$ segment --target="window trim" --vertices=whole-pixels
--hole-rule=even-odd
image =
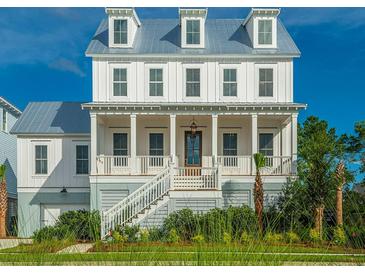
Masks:
[[[253,37],[254,35],[253,43],[254,48],[277,48],[277,21],[276,17],[272,16],[257,16],[255,17],[254,18],[253,24],[254,26],[254,32]],[[258,37],[258,31],[259,23],[257,23],[261,20],[271,20],[272,22],[272,43],[270,44],[259,44]]]
[[[257,35],[257,39],[258,45],[263,46],[272,45],[273,43],[273,20],[271,19],[261,19],[263,18],[259,19],[257,25],[258,23]],[[265,34],[270,32],[260,32],[260,22],[271,22],[271,43],[260,43],[260,34]]]
[[[113,21],[113,38],[112,36],[113,41],[113,45],[119,46],[128,45],[129,43],[129,39],[128,34],[129,26],[128,22],[129,20],[125,18],[114,18]],[[115,40],[115,32],[116,34],[115,25],[115,21],[126,21],[126,30],[125,32],[121,31],[118,32],[123,33],[127,34],[126,35],[126,43],[116,43]]]
[[[260,147],[259,138],[260,134],[273,134],[273,156],[280,156],[281,147],[280,140],[281,136],[280,138],[279,129],[277,128],[258,128],[257,139],[257,149],[258,153],[260,151]]]
[[[116,156],[130,157],[130,132],[128,131],[123,131],[118,130],[114,131],[111,131],[111,155]],[[114,134],[126,134],[127,136],[127,154],[125,155],[114,155]]]
[[[132,23],[132,18],[131,18],[127,16],[113,15],[109,15],[108,22],[108,39],[109,47],[114,48],[131,48],[132,46],[132,30],[131,30],[133,22]],[[117,20],[127,20],[127,43],[125,44],[118,44],[114,43],[114,21]]]
[[[112,82],[113,97],[128,97],[128,71],[127,68],[113,68],[112,75],[113,73],[112,79],[113,77]],[[127,94],[125,95],[115,95],[114,88],[114,84],[123,84],[125,83],[127,88],[126,92]],[[114,79],[114,71],[117,70],[125,70],[126,76],[126,80],[124,81],[121,80],[117,81]]]
[[[169,79],[168,71],[168,67],[167,63],[162,63],[158,64],[154,63],[147,63],[146,62],[144,71],[145,75],[144,80],[144,93],[145,97],[148,101],[149,102],[167,102],[169,97],[168,81]],[[150,79],[150,69],[162,69],[163,77],[162,76],[163,84],[163,96],[150,96],[150,91],[149,87]]]
[[[87,143],[78,142],[74,144],[75,159],[74,164],[75,162],[75,173],[74,171],[75,176],[89,176],[90,172],[90,145]],[[78,173],[77,170],[77,161],[80,160],[86,160],[84,159],[78,159],[77,156],[77,147],[80,146],[86,146],[88,151],[88,160],[87,158],[88,164],[88,172],[86,173]]]
[[[49,145],[46,143],[42,142],[38,142],[33,144],[33,176],[40,177],[47,177],[50,173],[50,165],[49,160],[50,162],[49,151]],[[47,172],[45,173],[37,173],[36,170],[36,160],[37,162],[36,153],[36,148],[39,146],[45,146],[47,149],[47,158],[45,159],[37,159],[40,160],[46,160],[47,162]]]
[[[108,68],[108,70],[107,75],[108,73],[107,89],[109,94],[109,98],[106,98],[111,101],[124,102],[128,102],[134,99],[131,95],[136,96],[133,91],[135,89],[134,85],[132,88],[132,75],[130,67],[130,63],[109,63]],[[114,96],[113,83],[114,71],[115,67],[117,69],[126,69],[127,71],[127,96]]]
[[[205,46],[205,17],[201,16],[185,16],[181,18],[181,47],[184,48],[204,48]],[[187,20],[199,20],[200,22],[200,43],[198,44],[187,44]]]
[[[201,97],[201,69],[199,68],[186,68],[185,71],[185,87],[184,94],[185,92],[185,97],[192,98],[197,98]],[[187,95],[187,88],[188,84],[199,84],[199,95]],[[190,70],[199,71],[199,82],[197,81],[188,81],[187,76],[187,71]]]
[[[185,26],[186,30],[185,40],[185,44],[189,46],[196,46],[201,44],[201,20],[192,18],[187,18],[186,20],[186,24]],[[188,29],[188,23],[191,22],[198,22],[199,24],[199,32],[195,32],[193,31],[189,32]],[[188,43],[188,34],[190,34],[194,35],[198,34],[199,38],[199,43]]]
[[[150,140],[151,134],[158,134],[162,135],[162,155],[157,155],[160,157],[166,156],[165,155],[165,136],[164,132],[158,131],[159,132],[155,131],[157,132],[148,132],[148,148],[147,146],[148,151],[148,155],[151,156],[158,156],[156,155],[151,155],[151,144]]]
[[[278,94],[277,90],[278,90],[278,74],[277,64],[255,64],[255,101],[262,102],[276,102],[278,98]],[[273,69],[273,95],[272,97],[266,96],[268,97],[263,96],[259,96],[259,85],[260,81],[259,74],[260,69],[268,69],[266,68]]]
[[[238,156],[239,154],[239,136],[238,132],[229,131],[231,132],[229,132],[227,131],[222,133],[222,155],[225,156]],[[225,155],[224,152],[225,151],[224,144],[224,136],[226,135],[236,135],[236,155]]]

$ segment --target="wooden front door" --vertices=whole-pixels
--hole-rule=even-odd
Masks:
[[[201,131],[197,131],[195,135],[193,136],[191,132],[192,131],[185,131],[185,166],[188,167],[201,167],[202,165],[202,133]]]

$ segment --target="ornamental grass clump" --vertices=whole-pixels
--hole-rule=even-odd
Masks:
[[[285,238],[288,243],[299,243],[300,241],[300,237],[295,232],[291,231],[290,231],[285,234]]]
[[[337,226],[334,228],[333,237],[333,243],[336,245],[342,246],[346,244],[347,240],[345,231],[342,226]]]
[[[176,228],[175,230],[174,228],[170,230],[167,237],[166,241],[169,243],[176,243],[180,242],[180,238],[176,230]]]
[[[229,233],[225,232],[224,231],[223,238],[223,242],[227,245],[229,245],[232,241],[232,237]]]
[[[202,234],[199,234],[195,235],[192,239],[193,242],[199,244],[201,244],[205,242],[205,239],[203,235]]]
[[[264,241],[268,243],[280,243],[284,241],[284,239],[283,235],[279,233],[267,232],[264,237]]]

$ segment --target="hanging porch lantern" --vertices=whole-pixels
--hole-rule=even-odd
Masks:
[[[190,126],[191,133],[192,137],[195,137],[197,130],[197,126],[194,120],[194,118]]]

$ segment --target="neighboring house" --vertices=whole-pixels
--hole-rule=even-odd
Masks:
[[[17,208],[17,178],[16,174],[17,164],[16,137],[9,133],[15,123],[21,114],[21,111],[12,104],[7,101],[7,100],[0,96],[0,160],[0,164],[5,164],[6,168],[6,172],[7,190],[9,199],[8,208],[8,231],[12,230],[16,222]]]
[[[138,223],[142,226],[158,226],[169,213],[184,208],[190,208],[200,213],[213,208],[246,205],[253,206],[253,193],[255,169],[252,157],[254,153],[260,152],[266,155],[266,167],[262,170],[266,204],[274,202],[288,178],[296,175],[297,139],[297,119],[299,111],[307,106],[293,102],[293,59],[300,56],[300,52],[278,17],[280,9],[252,9],[246,19],[207,19],[207,9],[180,9],[178,19],[156,19],[140,20],[133,8],[106,8],[107,18],[101,22],[86,52],[87,56],[92,57],[93,83],[93,102],[82,104],[82,112],[75,103],[70,110],[69,103],[33,103],[28,106],[14,131],[18,136],[18,150],[22,157],[19,172],[19,212],[27,213],[20,219],[22,236],[29,236],[37,228],[52,223],[62,211],[75,208],[88,208],[102,211],[102,230],[103,236],[117,225]],[[86,117],[89,112],[90,122]]]

